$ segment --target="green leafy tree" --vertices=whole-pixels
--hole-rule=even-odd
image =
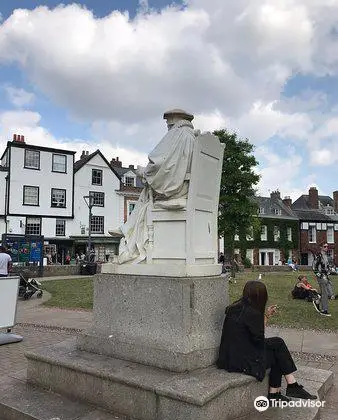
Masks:
[[[224,253],[226,261],[233,262],[234,258],[234,238],[237,233],[240,238],[240,248],[242,260],[244,260],[246,251],[245,239],[246,235],[253,235],[255,230],[259,229],[259,220],[257,216],[258,207],[257,202],[253,199],[255,192],[255,187],[261,177],[253,171],[259,163],[253,155],[254,146],[247,140],[238,139],[237,133],[230,133],[226,130],[218,130],[213,133],[218,136],[220,141],[225,144],[220,192],[218,227],[220,236],[224,236]]]

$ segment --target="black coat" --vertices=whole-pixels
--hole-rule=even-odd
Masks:
[[[265,376],[264,333],[264,315],[241,300],[238,304],[229,306],[226,310],[226,314],[223,326],[221,342],[219,350],[219,356],[217,362],[217,366],[230,372],[241,372],[255,377],[261,382]]]

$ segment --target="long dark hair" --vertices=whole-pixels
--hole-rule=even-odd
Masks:
[[[242,300],[263,314],[264,314],[266,305],[268,299],[268,295],[266,287],[264,283],[259,281],[248,281],[245,285],[243,291],[243,295]]]

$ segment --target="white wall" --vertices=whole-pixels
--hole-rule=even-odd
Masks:
[[[5,179],[8,174],[8,172],[6,171],[0,171],[0,215],[4,215],[5,213],[5,205],[6,187],[6,179]]]
[[[88,235],[88,225],[89,211],[83,197],[89,195],[89,191],[105,192],[105,200],[104,207],[93,207],[92,212],[93,215],[104,216],[104,234],[109,236],[108,229],[116,229],[120,224],[120,205],[121,197],[114,192],[120,188],[120,183],[118,178],[99,155],[96,155],[80,169],[75,173],[74,188],[75,192],[74,201],[74,220],[69,223],[70,235],[81,235],[81,225],[86,226],[86,235]],[[103,172],[103,177],[102,186],[92,185],[92,169],[101,169]]]
[[[24,161],[25,149],[11,146],[10,188],[9,214],[26,214],[32,216],[38,216],[49,215],[59,217],[72,216],[73,210],[72,206],[73,194],[73,155],[67,155],[67,173],[60,173],[52,172],[52,152],[40,151],[40,170],[37,170],[24,168]],[[23,205],[23,185],[39,186],[39,206],[31,206]],[[51,207],[51,188],[57,188],[66,189],[66,208],[57,208]]]
[[[41,234],[47,237],[54,237],[62,239],[68,236],[71,228],[72,220],[70,219],[63,219],[66,221],[65,230],[65,236],[55,236],[56,226],[56,218],[45,218],[47,217],[41,219]],[[7,233],[24,235],[25,233],[26,216],[7,216]],[[59,218],[62,219],[62,217]]]

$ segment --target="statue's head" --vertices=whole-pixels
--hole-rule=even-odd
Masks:
[[[177,122],[182,120],[186,120],[190,122],[194,119],[193,115],[181,109],[174,109],[168,111],[164,113],[163,117],[166,121],[167,119],[167,125],[169,131]]]

